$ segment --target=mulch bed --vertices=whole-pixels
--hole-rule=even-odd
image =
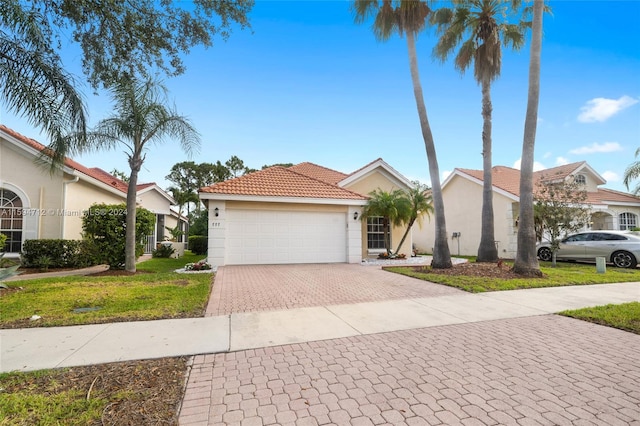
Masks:
[[[482,263],[472,262],[456,264],[451,268],[445,269],[434,269],[429,266],[410,266],[414,271],[434,274],[454,276],[468,276],[507,279],[523,278],[522,276],[515,274],[510,266],[501,261],[497,263]]]
[[[100,398],[110,401],[103,410],[102,418],[91,424],[96,425],[178,425],[178,412],[183,396],[188,366],[188,357],[177,357],[96,365],[64,369],[26,381],[20,386],[12,386],[0,383],[5,392],[16,392],[21,390],[38,389],[42,392],[55,393],[71,390],[77,390],[86,398]]]

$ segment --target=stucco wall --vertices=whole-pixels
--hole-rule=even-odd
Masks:
[[[452,255],[476,255],[480,241],[481,231],[482,185],[455,175],[443,190],[443,198],[449,247]],[[494,192],[493,200],[494,218],[494,236],[497,243],[499,258],[513,258],[515,254],[514,240],[516,236],[515,223],[513,208],[518,206],[512,200],[500,194]],[[422,230],[415,230],[414,235],[414,241],[419,250],[431,253],[434,245],[435,225],[435,219],[432,215],[431,220],[426,220]],[[461,233],[459,238],[452,238],[454,232]]]
[[[110,192],[99,188],[83,180],[79,180],[76,182],[66,184],[66,203],[64,210],[67,214],[65,215],[64,234],[64,239],[80,239],[82,231],[82,217],[76,213],[88,210],[92,205],[97,203],[114,204],[126,203],[126,193],[119,196]],[[66,181],[70,181],[70,176],[67,176]]]
[[[62,172],[55,172],[52,176],[47,168],[34,163],[35,156],[18,149],[10,143],[0,137],[0,186],[24,195],[23,206],[30,209],[25,216],[25,224],[23,230],[23,240],[37,238],[62,238],[63,217],[59,212],[62,208],[62,183],[63,177]]]
[[[140,205],[154,213],[159,214],[170,215],[170,202],[163,196],[155,190],[150,190],[143,193],[138,193],[137,198]]]

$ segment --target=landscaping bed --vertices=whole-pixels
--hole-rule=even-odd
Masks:
[[[180,357],[104,364],[55,370],[45,370],[29,373],[10,373],[0,374],[0,412],[3,418],[0,423],[4,425],[17,425],[36,424],[43,425],[66,424],[101,425],[178,425],[177,413],[183,396],[188,358]]]

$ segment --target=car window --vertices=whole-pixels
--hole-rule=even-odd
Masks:
[[[628,240],[628,238],[622,235],[612,234],[599,234],[601,235],[605,238],[602,239],[608,241],[613,241]]]
[[[569,237],[564,240],[564,242],[573,242],[586,241],[589,237],[590,234],[586,233],[582,234],[577,234]]]

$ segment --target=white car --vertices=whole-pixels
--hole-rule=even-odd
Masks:
[[[594,261],[596,257],[604,257],[607,261],[620,268],[635,268],[640,258],[640,235],[630,231],[585,231],[567,237],[560,241],[559,248],[556,254],[556,259]],[[548,261],[552,260],[551,242],[544,242],[537,245],[537,253],[539,260]]]

